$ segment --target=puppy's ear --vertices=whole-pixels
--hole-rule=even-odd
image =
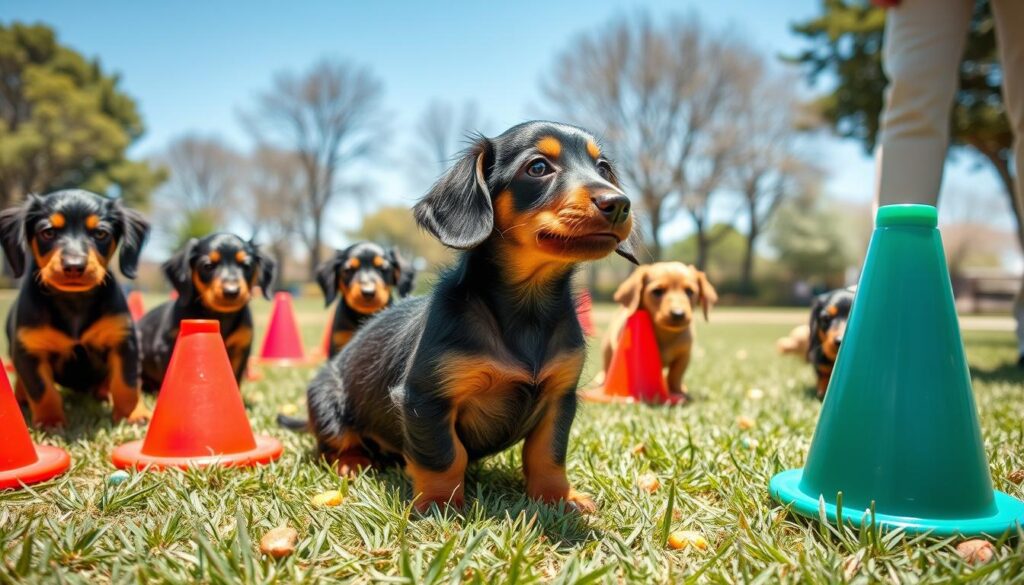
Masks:
[[[697,274],[699,301],[701,305],[703,314],[706,322],[708,320],[710,308],[717,303],[718,299],[717,292],[708,279],[704,272],[698,270]]]
[[[341,251],[337,251],[332,257],[323,262],[317,267],[316,280],[323,292],[325,299],[325,306],[330,306],[337,296],[338,290],[338,269],[347,257],[346,252]]]
[[[273,257],[261,251],[254,241],[250,240],[249,245],[252,251],[258,277],[258,283],[261,289],[263,297],[268,300],[272,298],[271,291],[276,275],[276,262]]]
[[[120,200],[114,200],[112,204],[119,219],[122,236],[120,242],[119,264],[121,273],[129,279],[135,279],[138,262],[143,247],[149,234],[150,226],[147,220],[137,211],[123,207]]]
[[[488,171],[493,164],[493,144],[487,139],[481,136],[474,145],[462,153],[458,161],[435,183],[427,194],[415,205],[413,210],[417,222],[445,245],[457,249],[470,249],[482,243],[492,233],[494,220],[490,193],[486,180]]]
[[[28,208],[36,202],[35,196],[30,195],[28,200],[24,204],[4,209],[0,214],[0,244],[2,244],[7,261],[14,276],[19,278],[24,273],[26,249],[25,219]]]
[[[647,266],[638,266],[627,279],[622,282],[614,294],[613,299],[628,309],[631,314],[635,312],[640,306],[644,288],[647,280]]]
[[[406,261],[397,248],[392,247],[389,252],[395,273],[395,281],[399,296],[404,298],[410,294],[414,286],[416,271],[410,262]]]
[[[198,240],[193,238],[188,241],[184,247],[163,263],[162,268],[166,277],[177,292],[182,303],[187,305],[191,302],[195,291],[192,278],[194,253]]]
[[[820,322],[819,315],[827,303],[830,293],[826,292],[814,297],[811,307],[809,327],[810,329],[810,338],[812,342],[817,338]]]

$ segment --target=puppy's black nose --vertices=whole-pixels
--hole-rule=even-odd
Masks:
[[[224,297],[228,299],[232,299],[237,298],[240,294],[240,285],[236,282],[225,282],[222,286],[222,293]]]
[[[838,336],[834,338],[834,343],[837,348],[841,345],[843,339],[842,336]]]
[[[372,285],[364,285],[360,287],[360,291],[363,297],[368,300],[373,299],[376,293],[376,287]]]
[[[61,257],[63,271],[66,276],[74,278],[81,277],[84,273],[87,262],[85,255],[75,255],[63,254]]]
[[[687,315],[686,311],[682,310],[673,310],[669,313],[673,320],[678,321],[683,321]]]
[[[630,201],[625,195],[619,194],[606,194],[592,197],[592,200],[601,212],[612,224],[616,224],[624,222],[628,216],[630,208]]]

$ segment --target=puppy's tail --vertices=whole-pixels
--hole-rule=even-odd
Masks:
[[[300,418],[288,416],[283,414],[277,414],[277,423],[280,427],[297,432],[310,432],[310,425],[308,420]]]

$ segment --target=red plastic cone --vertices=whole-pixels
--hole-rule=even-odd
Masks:
[[[274,302],[268,327],[264,338],[260,355],[260,362],[278,365],[292,365],[306,363],[307,359],[302,343],[291,302],[291,295],[285,292],[275,293]]]
[[[50,479],[64,472],[69,468],[71,460],[68,452],[56,447],[33,444],[21,412],[6,375],[0,375],[0,444],[0,489],[18,488]]]
[[[124,444],[116,448],[112,454],[113,463],[119,468],[152,466],[158,468],[217,465],[244,466],[267,463],[278,458],[283,450],[281,443],[272,437],[253,435],[217,322],[210,320],[183,320],[181,324],[179,334],[145,439]]]
[[[129,311],[133,320],[137,322],[144,316],[145,312],[143,296],[140,291],[134,290],[128,295],[127,302]]]
[[[675,404],[683,398],[670,395],[662,371],[662,365],[651,318],[645,310],[639,310],[629,317],[620,335],[613,359],[606,376],[604,386],[596,391],[583,394],[587,398],[598,401],[611,402],[618,401]]]
[[[596,332],[592,318],[592,298],[589,290],[585,289],[580,292],[577,298],[576,309],[578,318],[585,335],[589,337],[594,336]]]
[[[330,355],[330,349],[332,337],[334,320],[337,309],[336,308],[330,312],[330,316],[327,321],[324,330],[321,341],[320,348],[314,352],[313,358],[324,359]]]

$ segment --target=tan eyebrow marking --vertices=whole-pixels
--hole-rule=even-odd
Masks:
[[[553,158],[558,158],[560,155],[562,147],[561,142],[556,138],[552,136],[547,136],[542,138],[536,143],[536,147],[539,152],[544,155]]]
[[[64,215],[58,212],[59,213],[54,213],[48,218],[53,227],[59,229],[64,227],[66,223],[66,219]]]
[[[94,229],[99,225],[100,219],[98,215],[92,214],[85,219],[85,224],[88,229]]]
[[[236,254],[235,258],[237,262],[242,263],[248,260],[248,254],[244,251],[243,250],[239,250]]]
[[[600,156],[601,152],[597,144],[592,140],[588,140],[586,146],[588,154],[593,158],[596,159]]]
[[[384,262],[383,258],[379,256],[375,256],[373,260],[373,265],[376,267],[380,267],[382,266]]]
[[[345,266],[346,268],[357,269],[360,267],[360,262],[358,258],[351,258],[346,261]]]
[[[210,261],[215,262],[219,262],[221,259],[221,255],[219,251],[215,250],[208,255]]]

